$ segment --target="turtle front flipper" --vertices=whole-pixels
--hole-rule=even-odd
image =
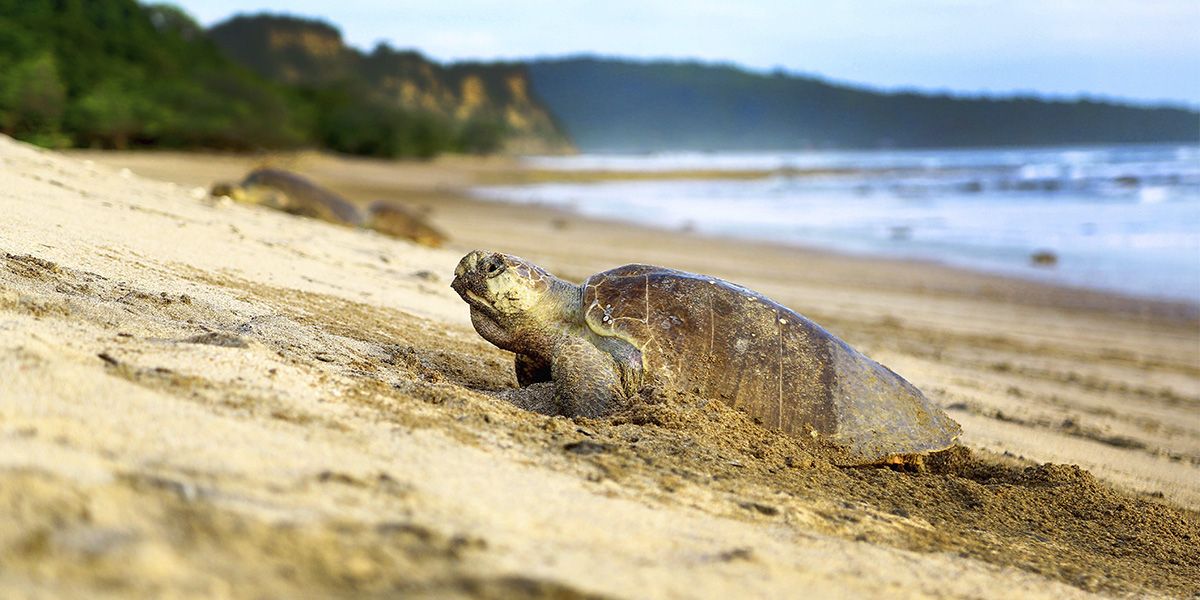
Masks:
[[[619,371],[613,358],[586,340],[575,337],[564,336],[556,346],[551,368],[555,389],[555,397],[562,415],[569,416],[599,417],[613,412],[624,405],[626,400]]]
[[[536,358],[531,355],[519,353],[515,355],[515,371],[518,384],[522,387],[526,387],[536,383],[552,381],[551,367],[549,363]]]
[[[602,351],[611,356],[617,366],[625,397],[631,397],[637,394],[642,387],[644,378],[644,370],[642,354],[635,346],[620,338],[612,337],[591,336],[589,340]]]

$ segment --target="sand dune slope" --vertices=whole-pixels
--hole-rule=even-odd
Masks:
[[[487,394],[514,384],[509,357],[477,338],[447,281],[460,252],[430,250],[375,235],[255,208],[209,201],[190,189],[55,155],[0,138],[0,591],[4,597],[297,597],[304,596],[571,597],[789,597],[798,594],[857,597],[1072,597],[1102,594],[1188,595],[1198,590],[1200,516],[1178,504],[1195,500],[1195,423],[1179,420],[1154,443],[1185,458],[1172,501],[1158,501],[1119,490],[1078,467],[1006,461],[978,448],[1000,451],[1013,439],[1002,428],[1107,410],[1103,395],[1048,404],[1037,411],[1010,408],[996,378],[1024,374],[1022,393],[1052,397],[1065,382],[1017,341],[1001,355],[974,356],[969,343],[929,348],[945,331],[924,321],[968,302],[957,296],[913,305],[901,322],[883,320],[876,295],[803,279],[782,296],[802,309],[815,297],[840,292],[846,301],[823,316],[835,326],[853,321],[849,336],[924,385],[963,421],[969,447],[937,460],[928,473],[836,469],[809,456],[802,446],[715,404],[681,400],[599,420],[548,418],[517,411]],[[1146,385],[1150,400],[1113,419],[1123,427],[1195,404],[1195,374],[1165,359],[1162,367],[1131,361],[1125,368],[1131,381],[1160,368],[1173,396]],[[1068,335],[1060,359],[1074,372],[1092,346]],[[1023,456],[1057,460],[1079,450],[1029,445]],[[559,268],[592,269],[587,259],[559,257]],[[997,313],[994,328],[1023,317]],[[954,336],[987,336],[966,326]],[[875,315],[867,328],[855,310]]]

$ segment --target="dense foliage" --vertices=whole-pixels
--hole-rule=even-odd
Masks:
[[[426,156],[443,149],[474,153],[488,153],[500,149],[508,138],[523,133],[551,140],[562,135],[547,117],[539,126],[531,122],[528,131],[513,131],[504,117],[507,108],[525,112],[526,121],[535,121],[542,108],[535,103],[520,104],[505,81],[514,76],[524,80],[526,75],[522,65],[489,64],[442,66],[413,51],[399,51],[381,43],[368,54],[345,45],[337,29],[321,21],[279,15],[262,14],[235,17],[214,26],[207,34],[227,56],[267,79],[292,86],[315,101],[319,115],[316,133],[319,142],[342,151],[385,156],[409,155]],[[466,78],[477,80],[477,98],[467,98]]]
[[[307,125],[303,108],[294,104],[287,94],[245,70],[232,65],[204,36],[201,28],[182,11],[170,6],[142,6],[131,0],[0,0],[0,132],[41,144],[122,147],[138,145],[199,146],[239,149],[287,146],[305,142]]]
[[[138,147],[198,147],[237,150],[318,146],[350,153],[389,157],[407,156],[428,157],[444,151],[491,152],[500,148],[506,132],[502,124],[475,119],[459,123],[425,111],[407,110],[378,95],[364,79],[345,72],[339,76],[323,76],[314,68],[308,80],[293,82],[275,81],[229,59],[204,29],[180,9],[166,5],[140,5],[134,0],[0,0],[0,132],[45,146]],[[280,60],[303,61],[305,56],[290,55]]]
[[[506,147],[538,152],[569,147],[562,126],[584,150],[661,150],[794,149],[808,147],[888,147],[1194,141],[1200,136],[1200,116],[1196,111],[1172,107],[1141,108],[1101,102],[1050,102],[1031,98],[971,99],[903,93],[885,94],[785,74],[761,75],[730,66],[693,63],[637,62],[588,58],[512,63],[438,65],[417,53],[381,45],[368,54],[346,46],[337,29],[323,22],[272,15],[237,16],[206,31],[180,9],[167,5],[141,5],[135,0],[0,0],[0,132],[45,146],[138,147],[196,147],[237,150],[314,146],[350,153],[386,157],[429,157],[444,151],[487,153]]]
[[[1200,137],[1200,113],[1178,107],[1142,108],[1095,101],[1060,102],[1029,98],[991,99],[905,93],[882,93],[784,74],[756,74],[732,66],[681,62],[636,62],[611,59],[577,58],[536,61],[527,66],[537,91],[581,149],[617,151],[838,148],[929,147],[1164,142],[1196,142]]]

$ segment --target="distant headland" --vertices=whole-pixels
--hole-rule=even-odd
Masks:
[[[322,21],[282,15],[239,15],[206,29],[181,10],[168,5],[142,5],[133,0],[98,0],[56,10],[50,0],[12,3],[0,21],[0,110],[0,132],[45,146],[198,148],[245,151],[309,147],[379,157],[430,157],[443,152],[486,153],[638,152],[684,150],[751,150],[1200,142],[1200,111],[1180,106],[1140,106],[1093,100],[1063,101],[1031,97],[975,98],[905,92],[888,93],[784,73],[758,73],[732,65],[590,57],[555,58],[513,62],[439,64],[414,51],[379,45],[368,53],[346,45],[337,27]]]

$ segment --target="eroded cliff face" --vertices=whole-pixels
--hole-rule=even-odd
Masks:
[[[363,70],[375,90],[405,108],[422,110],[445,116],[463,124],[479,118],[499,120],[507,130],[506,149],[515,152],[562,152],[571,150],[571,144],[549,111],[531,91],[529,75],[523,65],[504,63],[467,63],[445,66],[430,61],[416,52],[395,50],[381,45],[370,54],[363,56]]]
[[[210,29],[208,35],[226,55],[263,76],[284,84],[316,88],[339,85],[356,93],[369,94],[382,102],[406,109],[434,114],[465,127],[474,124],[498,125],[503,129],[504,149],[516,153],[555,153],[572,151],[572,145],[549,111],[531,91],[529,76],[523,65],[503,63],[468,63],[442,66],[413,51],[401,51],[382,44],[368,54],[347,46],[337,29],[323,22],[280,16],[260,15],[235,17]]]

